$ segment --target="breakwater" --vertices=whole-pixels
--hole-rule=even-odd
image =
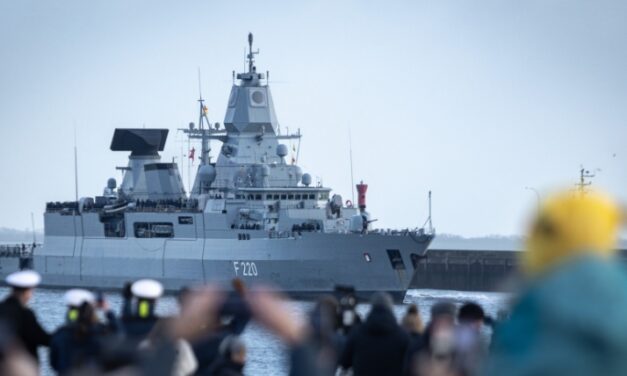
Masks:
[[[425,256],[414,261],[418,271],[412,281],[411,288],[416,289],[432,289],[466,291],[509,292],[513,281],[518,273],[519,267],[519,257],[522,251],[506,250],[467,250],[445,249],[430,249]],[[620,249],[619,256],[627,265],[627,249]]]

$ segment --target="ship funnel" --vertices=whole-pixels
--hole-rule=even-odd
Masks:
[[[360,182],[360,183],[356,185],[356,188],[358,192],[358,206],[361,212],[364,212],[366,208],[366,194],[368,186],[368,185],[363,183],[363,181]]]

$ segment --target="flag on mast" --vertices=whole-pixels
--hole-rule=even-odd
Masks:
[[[193,164],[195,157],[195,149],[193,146],[192,149],[190,149],[189,153],[188,158],[192,160],[192,164]]]

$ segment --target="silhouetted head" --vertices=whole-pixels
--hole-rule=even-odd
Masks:
[[[372,308],[383,308],[391,312],[393,309],[393,300],[389,293],[383,292],[375,292],[371,298],[371,302]]]
[[[455,305],[451,302],[447,301],[438,302],[431,307],[431,324],[437,324],[444,323],[448,324],[453,325],[455,321],[457,309]]]
[[[423,323],[417,308],[416,304],[411,304],[407,309],[406,315],[403,318],[401,322],[402,327],[409,333],[422,333],[423,329]]]
[[[458,322],[461,324],[468,324],[480,326],[484,323],[485,315],[483,308],[479,305],[473,302],[467,302],[460,307],[458,314]]]
[[[311,314],[311,323],[316,334],[321,335],[333,334],[339,325],[339,304],[336,298],[331,295],[323,295],[318,299],[314,308]]]

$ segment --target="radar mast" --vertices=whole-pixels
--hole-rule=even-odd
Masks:
[[[253,35],[250,31],[248,35],[249,53],[247,54],[248,66],[248,73],[253,73],[254,69],[255,71],[256,69],[254,65],[254,55],[260,54],[259,53],[259,49],[256,50],[258,51],[253,51],[252,47],[253,43]]]

